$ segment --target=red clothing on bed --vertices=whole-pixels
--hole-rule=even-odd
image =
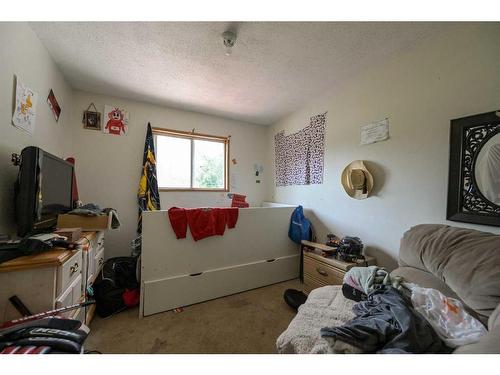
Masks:
[[[238,208],[202,208],[188,209],[173,207],[168,210],[168,213],[171,225],[178,239],[186,237],[187,230],[187,226],[189,226],[192,236],[195,241],[215,235],[223,235],[226,227],[231,228],[235,227],[238,217]]]
[[[176,239],[186,238],[187,230],[187,224],[186,209],[182,208],[173,207],[168,210],[168,214],[170,221],[172,227],[176,235]]]
[[[239,209],[237,208],[224,208],[224,209],[226,213],[226,220],[228,228],[234,228],[237,222],[238,218]]]
[[[216,234],[216,209],[206,209],[198,208],[196,209],[190,209],[186,210],[187,220],[193,239],[196,241]]]

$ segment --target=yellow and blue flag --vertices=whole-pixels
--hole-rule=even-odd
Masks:
[[[156,160],[153,135],[150,123],[148,123],[144,149],[142,173],[140,180],[138,192],[139,215],[137,231],[140,235],[142,232],[142,211],[149,211],[160,210],[160,200],[157,180],[156,167]]]

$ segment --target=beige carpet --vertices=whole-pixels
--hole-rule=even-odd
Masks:
[[[91,324],[91,333],[85,344],[86,350],[97,350],[103,353],[276,353],[275,342],[280,333],[285,330],[295,313],[283,300],[283,292],[289,288],[302,290],[302,286],[297,279],[185,307],[183,312],[177,313],[170,311],[138,319],[138,309],[132,309],[105,319],[96,316]]]

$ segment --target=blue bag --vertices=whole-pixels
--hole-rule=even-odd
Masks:
[[[292,213],[288,235],[291,240],[298,244],[300,244],[302,240],[311,240],[312,236],[312,226],[310,221],[304,217],[303,208],[300,204]]]

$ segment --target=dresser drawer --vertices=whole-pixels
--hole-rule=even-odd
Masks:
[[[57,274],[57,282],[56,295],[60,295],[62,291],[66,289],[69,284],[70,284],[80,275],[82,267],[82,250],[78,250],[73,256],[62,265],[58,267]]]
[[[104,247],[104,240],[105,240],[104,236],[104,232],[102,231],[98,232],[97,231],[96,238],[96,249],[100,249]]]
[[[80,273],[67,288],[56,300],[56,308],[59,308],[69,306],[75,304],[79,302],[82,296],[81,292],[82,284],[82,277]],[[61,314],[62,316],[69,317],[73,315],[75,311],[70,311]]]
[[[90,240],[90,245],[94,250],[96,252],[101,248],[104,246],[104,232],[102,231],[97,231],[92,237]]]
[[[83,252],[83,261],[82,276],[85,280],[85,276],[88,280],[92,279],[95,272],[94,264],[95,262],[94,260],[96,252],[94,247],[90,246],[89,245],[88,249]]]
[[[303,259],[304,271],[304,275],[308,274],[313,277],[313,278],[322,282],[326,285],[340,285],[343,283],[343,279],[345,272],[335,268],[330,265],[312,258],[305,255]]]
[[[97,275],[101,270],[103,266],[104,262],[104,248],[101,248],[97,253],[95,256],[94,260],[94,264],[95,274]]]
[[[314,289],[327,285],[323,280],[320,280],[311,275],[307,273],[304,273],[304,283],[307,287],[310,290]]]

